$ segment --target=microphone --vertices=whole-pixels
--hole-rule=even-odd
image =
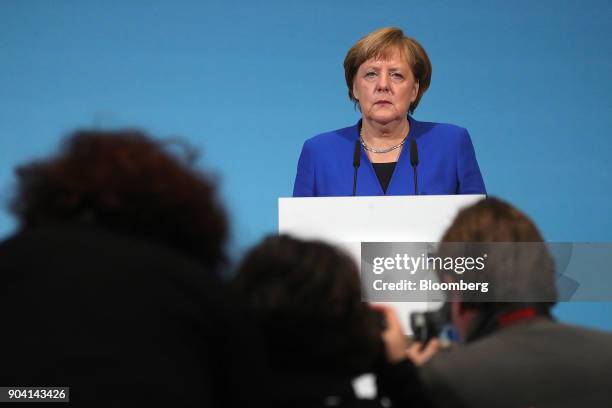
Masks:
[[[356,194],[357,177],[358,169],[360,166],[360,160],[361,150],[360,141],[358,138],[355,143],[354,155],[353,162],[354,171],[353,190],[353,194],[351,195],[355,196]]]
[[[411,165],[413,169],[414,187],[414,194],[419,195],[418,185],[417,172],[417,167],[419,163],[417,143],[415,139],[411,137],[410,148],[410,159]]]

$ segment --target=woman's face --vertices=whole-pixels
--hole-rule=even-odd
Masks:
[[[359,67],[353,83],[353,94],[358,101],[364,119],[372,120],[384,125],[393,121],[405,119],[410,106],[416,99],[419,85],[416,81],[406,58],[402,56],[399,49],[393,48],[387,52],[386,58],[382,59],[372,58],[366,61]]]

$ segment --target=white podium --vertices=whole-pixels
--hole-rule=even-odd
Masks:
[[[449,195],[447,196],[396,196],[279,198],[279,233],[305,239],[318,239],[326,241],[343,249],[353,256],[359,266],[361,261],[361,242],[437,242],[455,217],[459,210],[484,198],[484,195]],[[395,302],[391,303],[398,312],[406,333],[411,334],[407,319],[411,312],[436,308],[440,303],[414,302]]]

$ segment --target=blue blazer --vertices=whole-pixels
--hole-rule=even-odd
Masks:
[[[426,195],[466,194],[485,194],[486,192],[470,137],[466,129],[454,125],[425,122],[419,122],[408,116],[410,124],[408,139],[402,150],[387,189],[386,195],[414,195],[413,169],[410,164],[410,139],[414,138],[417,142],[419,157],[417,172],[419,194]],[[356,125],[318,135],[305,142],[299,159],[293,194],[294,197],[329,196],[351,196],[353,192],[353,184],[354,170],[353,163],[355,144],[359,137],[360,121]],[[385,195],[371,163],[361,146],[360,166],[358,170],[356,196],[374,196]]]

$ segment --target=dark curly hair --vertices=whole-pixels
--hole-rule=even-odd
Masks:
[[[302,241],[286,236],[271,236],[251,250],[243,260],[232,283],[235,293],[243,299],[255,322],[259,324],[266,339],[273,367],[283,369],[299,369],[332,371],[346,375],[354,375],[370,370],[382,351],[380,316],[361,301],[361,288],[357,267],[351,258],[329,245],[319,241]]]
[[[19,220],[21,228],[31,228],[50,223],[65,222],[88,223],[112,229],[119,232],[151,239],[187,253],[214,270],[226,262],[225,245],[229,233],[225,212],[217,200],[215,184],[207,177],[192,167],[193,157],[181,157],[168,151],[170,144],[154,140],[141,131],[133,130],[109,131],[84,130],[72,133],[66,139],[59,154],[47,159],[33,162],[17,168],[17,192],[9,207]]]

